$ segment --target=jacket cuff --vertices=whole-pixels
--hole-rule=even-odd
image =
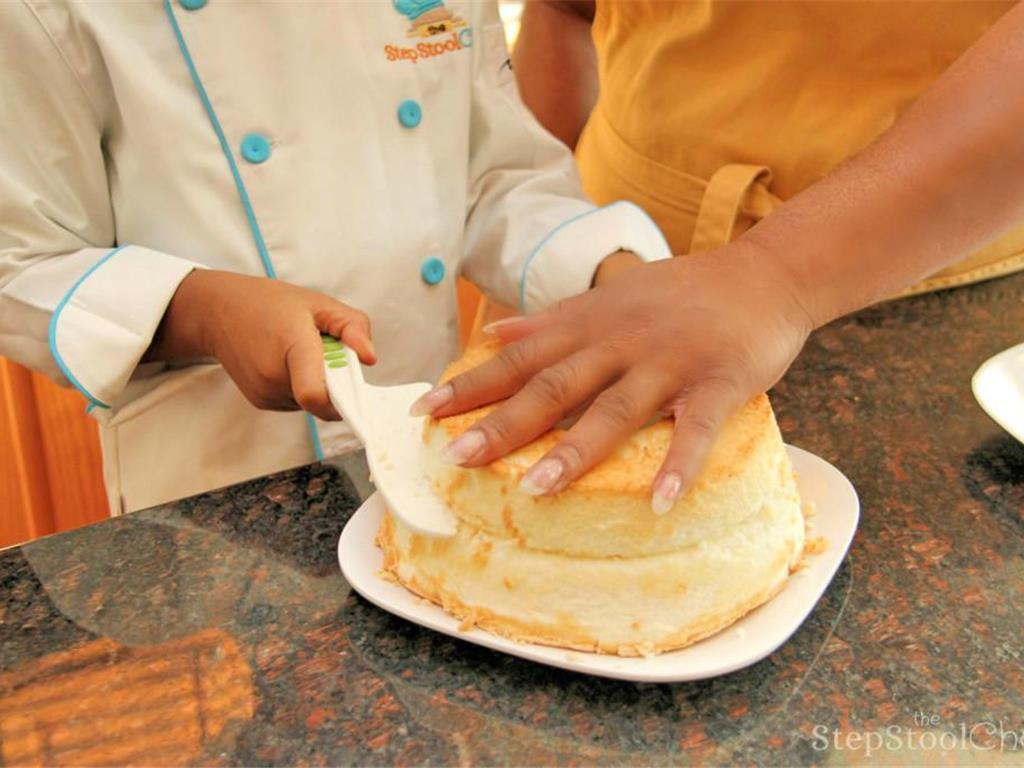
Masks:
[[[619,250],[629,250],[646,262],[669,258],[673,256],[664,235],[646,212],[629,201],[619,201],[584,213],[564,222],[549,233],[526,259],[520,284],[520,307],[525,313],[540,310],[559,300],[578,294],[590,288],[597,268],[606,257]]]
[[[77,278],[57,305],[51,317],[48,336],[51,354],[66,379],[89,400],[92,407],[106,408],[124,389],[147,348],[180,282],[194,269],[203,267],[199,264],[142,247],[126,245],[111,250]]]

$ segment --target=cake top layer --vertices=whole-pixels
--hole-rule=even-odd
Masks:
[[[662,419],[640,429],[610,456],[571,485],[579,491],[611,491],[648,497],[654,477],[665,457],[672,437],[673,423],[671,419]],[[698,492],[703,485],[716,485],[742,468],[760,443],[777,435],[777,428],[767,396],[762,394],[755,397],[731,416],[720,431],[707,461],[691,489]],[[530,466],[556,445],[564,430],[554,429],[489,466],[492,471],[518,481]],[[427,435],[440,426],[447,440],[453,439],[482,419],[500,404],[495,403],[463,414],[427,422]],[[498,353],[501,344],[496,342],[468,349],[462,358],[449,365],[440,380],[445,381],[484,362]]]

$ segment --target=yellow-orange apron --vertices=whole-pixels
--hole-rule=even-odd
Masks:
[[[787,198],[818,179],[874,139],[1013,3],[1009,2],[898,2],[891,0],[756,2],[733,0],[598,0],[593,32],[601,81],[601,95],[576,149],[585,189],[599,204],[629,198],[649,210],[677,254],[709,250],[729,242]],[[995,277],[1024,268],[1024,231],[1021,227],[905,292],[909,294]]]

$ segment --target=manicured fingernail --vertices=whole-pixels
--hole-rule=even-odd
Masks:
[[[564,464],[557,459],[545,458],[538,462],[529,469],[520,484],[520,489],[525,493],[532,496],[542,495],[548,492],[558,483],[564,472]]]
[[[486,438],[483,432],[477,429],[470,429],[448,444],[443,451],[443,459],[449,464],[461,464],[470,460],[480,452],[486,446]]]
[[[652,510],[657,515],[664,515],[673,507],[682,490],[682,479],[677,473],[669,473],[660,479],[654,490],[652,498]]]
[[[451,401],[454,396],[454,390],[451,384],[445,384],[431,390],[416,400],[410,407],[410,415],[415,416],[423,416],[431,414],[438,409]]]
[[[521,315],[494,321],[483,326],[481,330],[485,334],[494,335],[498,329],[504,326],[521,321],[524,318]]]

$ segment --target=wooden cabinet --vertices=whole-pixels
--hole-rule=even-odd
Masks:
[[[60,388],[49,380],[0,357],[0,513],[0,546],[18,543],[51,533],[72,529],[108,517],[109,509],[104,486],[97,425],[85,412],[86,402],[77,392]]]

